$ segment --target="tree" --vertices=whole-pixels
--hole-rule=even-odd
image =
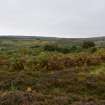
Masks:
[[[88,48],[95,47],[95,43],[91,41],[84,41],[82,47],[84,48]]]

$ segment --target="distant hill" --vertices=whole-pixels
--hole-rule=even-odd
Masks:
[[[0,39],[43,39],[52,40],[50,39],[55,40],[65,40],[69,41],[67,40],[72,41],[80,41],[78,40],[82,41],[87,40],[95,41],[99,41],[100,40],[105,41],[105,36],[98,37],[84,38],[65,38],[51,37],[37,36],[23,36],[13,35],[15,36],[10,35],[4,36],[6,35],[2,35],[1,34]]]

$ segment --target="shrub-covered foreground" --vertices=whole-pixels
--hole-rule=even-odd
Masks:
[[[48,41],[39,40],[10,40],[9,38],[9,40],[5,42],[4,40],[1,41],[0,46],[0,105],[105,105],[105,48],[91,47],[87,49],[86,48],[82,48],[82,46],[76,47],[74,48],[79,48],[81,49],[77,51],[73,49],[74,45],[69,48],[66,47],[70,44],[67,43],[66,45],[61,44],[57,44],[56,49],[54,44]],[[69,52],[64,52],[63,53],[64,49],[69,49]],[[50,43],[52,47],[50,50],[49,43]]]

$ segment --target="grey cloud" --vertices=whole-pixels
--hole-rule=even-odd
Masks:
[[[96,35],[105,35],[105,0],[0,0],[0,34],[6,34],[31,35],[40,35],[68,37],[90,37]]]

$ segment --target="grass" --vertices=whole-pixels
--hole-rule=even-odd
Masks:
[[[81,46],[77,47],[82,49],[78,52],[75,52],[71,51],[68,53],[64,53],[61,51],[66,46],[70,47],[69,42],[68,42],[64,44],[64,42],[58,43],[61,48],[59,48],[60,50],[54,51],[45,51],[44,46],[49,43],[53,45],[51,41],[50,40],[44,41],[46,40],[20,40],[14,41],[10,39],[8,39],[8,41],[2,39],[0,43],[0,97],[0,105],[54,105],[105,105],[105,71],[105,56],[104,51],[105,53],[105,48],[98,48],[93,52],[89,51],[92,49],[83,49]],[[54,43],[56,42],[57,45],[57,43],[55,40]]]
[[[90,74],[94,75],[98,75],[103,74],[105,73],[105,64],[103,62],[102,64],[95,66],[92,67],[90,73]]]

